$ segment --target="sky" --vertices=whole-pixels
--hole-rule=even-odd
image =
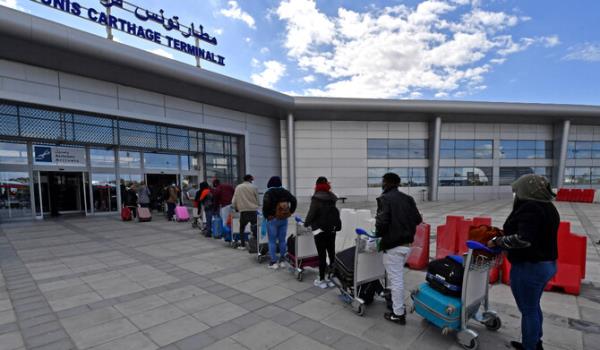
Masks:
[[[163,8],[166,19],[177,15],[181,24],[203,25],[204,31],[219,39],[216,47],[205,43],[200,46],[225,57],[225,67],[205,61],[202,68],[268,88],[299,96],[309,96],[553,103],[600,105],[600,1],[595,0],[242,0],[126,0],[156,13]],[[0,0],[0,4],[102,36],[106,35],[105,28],[93,22],[52,9],[33,0]],[[196,64],[193,56],[120,32],[114,32],[116,41],[192,65]],[[113,14],[136,23],[147,25],[119,8],[113,8]],[[103,8],[98,0],[70,0],[79,2],[84,7]],[[147,26],[166,34],[170,33],[156,23]]]

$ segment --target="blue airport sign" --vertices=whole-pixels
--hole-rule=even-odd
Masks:
[[[185,39],[194,38],[197,43],[202,42],[217,46],[217,38],[205,32],[203,26],[192,23],[188,26],[180,24],[178,16],[166,17],[163,9],[156,13],[123,0],[99,0],[100,5],[104,8],[98,9],[92,7],[86,8],[76,1],[66,0],[30,0],[65,13],[89,20],[103,26],[173,49],[224,67],[226,58],[213,52],[185,42]],[[119,8],[134,15],[139,20],[143,22],[154,22],[160,25],[168,32],[178,32],[183,39],[179,39],[133,22],[126,19],[109,14],[108,9]]]

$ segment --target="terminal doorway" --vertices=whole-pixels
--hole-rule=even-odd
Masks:
[[[89,196],[87,189],[85,178],[86,173],[82,172],[68,172],[40,171],[38,175],[38,182],[36,185],[36,208],[42,208],[41,216],[49,216],[53,217],[61,215],[72,214],[85,214],[87,211],[87,200]]]
[[[151,201],[153,209],[160,210],[164,209],[163,205],[165,193],[165,188],[174,183],[177,184],[179,183],[178,179],[178,175],[172,174],[146,174],[146,181],[147,185],[150,190],[151,194]]]

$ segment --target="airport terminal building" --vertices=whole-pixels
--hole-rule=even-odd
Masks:
[[[255,175],[257,186],[263,190],[270,175],[282,175],[285,184],[303,200],[309,199],[317,176],[328,176],[336,193],[350,201],[372,201],[380,192],[380,177],[387,171],[397,172],[402,178],[402,189],[419,200],[463,200],[511,196],[510,183],[523,174],[532,172],[549,177],[555,187],[600,187],[600,107],[571,105],[294,97],[171,60],[56,23],[0,6],[0,107],[0,220],[42,218],[53,213],[79,213],[87,216],[119,212],[123,190],[144,180],[153,189],[175,182],[184,188],[215,177],[236,184],[246,172]]]

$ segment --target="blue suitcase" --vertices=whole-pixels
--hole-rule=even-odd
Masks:
[[[221,218],[217,216],[212,218],[212,234],[213,238],[217,239],[221,239],[223,236],[223,222]]]
[[[460,330],[461,312],[461,299],[445,295],[430,287],[428,283],[422,283],[412,295],[415,311],[424,318],[431,323],[442,329],[447,328],[454,330]]]

